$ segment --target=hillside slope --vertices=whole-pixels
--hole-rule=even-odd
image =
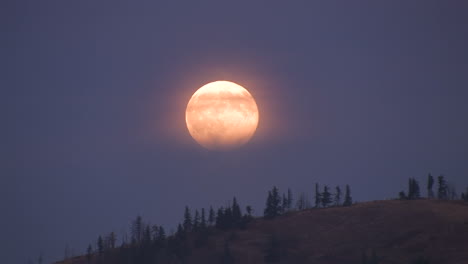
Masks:
[[[227,248],[235,263],[265,263],[265,256],[269,249],[274,248],[280,263],[313,263],[328,264],[361,263],[363,251],[369,254],[374,249],[382,264],[405,264],[420,256],[430,259],[430,264],[468,264],[468,203],[459,201],[420,200],[410,201],[390,200],[360,203],[352,206],[320,209],[312,209],[296,212],[291,212],[271,220],[257,219],[253,221],[243,230],[238,229],[223,231],[216,230],[209,238],[208,244],[200,248],[193,247],[185,263],[221,263],[226,254]],[[86,264],[85,257],[75,259],[73,263]],[[159,263],[180,263],[175,260],[161,259]]]

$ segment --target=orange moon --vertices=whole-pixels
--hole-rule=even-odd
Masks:
[[[249,141],[255,132],[258,124],[259,115],[257,105],[251,94],[243,87],[235,83],[227,81],[216,81],[207,84],[198,89],[192,96],[186,108],[186,123],[189,131],[194,140],[204,147],[211,150],[229,150],[234,149],[243,145]]]

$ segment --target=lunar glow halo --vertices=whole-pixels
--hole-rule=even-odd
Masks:
[[[248,142],[255,132],[258,124],[259,115],[257,105],[250,93],[240,85],[227,81],[216,81],[207,84],[198,89],[191,98],[186,109],[186,125],[191,135],[199,144],[208,149],[215,150],[228,150],[236,148]]]

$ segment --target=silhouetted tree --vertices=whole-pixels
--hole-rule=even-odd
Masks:
[[[225,228],[229,228],[233,226],[233,219],[232,208],[230,207],[226,207],[224,211],[224,222]]]
[[[324,190],[322,194],[322,198],[321,202],[323,207],[328,207],[328,206],[331,202],[331,193],[329,192],[329,188],[326,184],[324,187]]]
[[[438,176],[438,199],[447,199],[448,197],[447,189],[447,185],[443,175],[439,175],[441,176]]]
[[[434,197],[433,188],[434,180],[433,176],[429,173],[428,175],[427,184],[427,194],[428,198],[432,198]]]
[[[234,225],[238,224],[240,221],[242,217],[242,213],[239,205],[236,198],[237,197],[233,197],[232,208],[232,221]]]
[[[182,240],[186,238],[186,231],[182,224],[179,223],[177,227],[177,230],[175,234],[175,238],[179,240]]]
[[[467,187],[465,192],[461,194],[461,199],[465,201],[468,201],[468,187]]]
[[[421,195],[420,194],[420,189],[418,181],[415,181],[417,180],[413,178],[413,199],[420,199]]]
[[[150,225],[145,225],[143,233],[143,236],[142,241],[145,246],[147,246],[151,244],[151,230]]]
[[[215,221],[215,212],[214,210],[210,205],[208,220],[210,226],[214,225]]]
[[[341,190],[339,186],[336,186],[335,191],[334,202],[335,206],[340,206],[341,204]]]
[[[252,211],[253,211],[251,206],[246,206],[246,210],[247,216],[251,218],[252,216]]]
[[[266,203],[266,207],[264,211],[264,217],[267,218],[273,218],[279,215],[280,209],[280,203],[281,201],[277,187],[273,187],[272,191],[269,191]]]
[[[200,227],[198,232],[196,235],[195,241],[194,242],[196,247],[199,247],[205,245],[208,239],[209,232],[208,232],[205,214],[205,210],[203,207],[201,210],[201,218]]]
[[[223,207],[219,207],[217,211],[216,222],[215,226],[218,228],[223,229],[225,229],[229,227],[229,219],[227,218],[231,217],[227,214],[227,209],[224,209]]]
[[[399,194],[399,199],[402,200],[407,200],[408,199],[404,191],[400,191]]]
[[[288,210],[291,210],[293,205],[293,196],[292,191],[288,188],[287,196],[288,204]]]
[[[411,199],[409,200],[413,199],[413,195],[412,184],[413,183],[412,178],[409,178],[408,183],[408,199]]]
[[[156,242],[158,238],[159,232],[159,227],[157,225],[153,225],[151,228],[152,240],[154,242]]]
[[[306,209],[310,207],[310,203],[306,194],[302,192],[303,193],[300,193],[299,197],[296,202],[296,207],[298,210],[302,210]]]
[[[137,243],[141,242],[142,237],[143,233],[143,223],[142,218],[141,216],[137,216],[137,218],[133,221],[131,230],[132,236],[132,241]]]
[[[107,246],[105,246],[111,249],[114,249],[115,248],[115,244],[117,239],[116,238],[116,234],[113,232],[111,232],[106,238],[106,242]]]
[[[275,185],[272,190],[272,196],[273,208],[277,215],[279,213],[280,207],[280,202],[281,202],[278,188]]]
[[[412,200],[421,198],[420,197],[420,192],[419,183],[413,178],[409,178],[408,185],[408,199]]]
[[[104,242],[101,236],[99,236],[97,242],[98,251],[99,255],[103,255],[102,254],[104,251]]]
[[[184,263],[185,263],[185,261],[186,257],[190,255],[190,249],[187,240],[187,231],[183,225],[179,223],[175,236],[169,241],[168,246],[168,250],[171,252]]]
[[[451,200],[455,200],[458,199],[458,194],[457,194],[455,186],[450,184],[447,184],[447,198]]]
[[[283,192],[282,199],[282,200],[280,208],[280,212],[283,213],[287,211],[288,209],[288,201],[286,196]]]
[[[192,226],[193,224],[190,210],[188,206],[186,206],[185,209],[184,214],[184,218],[183,225],[184,231],[188,232],[192,230]]]
[[[195,213],[193,223],[193,230],[196,231],[199,229],[200,221],[200,216],[198,210],[195,210]]]
[[[343,206],[351,206],[353,202],[352,199],[351,195],[351,191],[349,185],[346,185],[345,194],[345,196]]]
[[[201,218],[200,227],[201,229],[205,229],[207,226],[205,213],[205,209],[203,207],[201,210]]]
[[[315,185],[315,208],[318,208],[320,206],[321,202],[321,194],[319,190],[319,185],[317,182]]]
[[[87,252],[86,256],[88,264],[89,263],[91,263],[92,257],[93,252],[91,244],[89,244],[87,248]]]
[[[161,226],[159,226],[159,230],[158,234],[157,241],[159,241],[163,243],[166,240],[166,236],[164,228]]]

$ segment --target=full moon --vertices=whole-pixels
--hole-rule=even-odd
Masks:
[[[186,108],[186,121],[187,127],[191,135],[199,144],[208,149],[213,150],[227,150],[234,149],[243,145],[248,142],[255,132],[258,124],[259,115],[257,106],[255,101],[251,94],[243,87],[235,83],[227,81],[216,81],[207,84],[198,89],[192,96]]]

